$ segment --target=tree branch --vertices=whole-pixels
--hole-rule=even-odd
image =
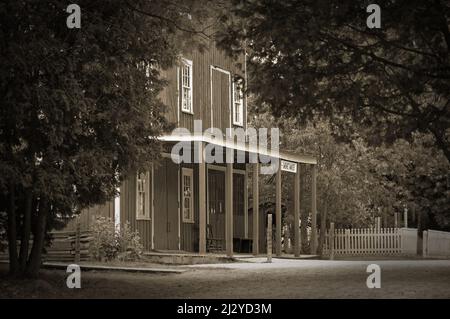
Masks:
[[[339,43],[348,48],[362,55],[368,56],[374,60],[383,64],[402,69],[416,74],[422,76],[429,77],[437,79],[450,79],[450,76],[443,76],[434,74],[426,73],[416,70],[402,64],[392,61],[386,59],[375,54],[371,52],[368,52],[362,49],[357,46],[339,38],[332,35],[328,33],[321,33],[325,39],[327,38]]]
[[[153,18],[161,20],[166,22],[172,25],[179,30],[185,32],[189,33],[198,34],[206,38],[206,39],[210,39],[210,36],[206,34],[203,30],[199,31],[194,29],[188,29],[184,27],[179,25],[174,21],[172,19],[144,11],[132,5],[127,1],[125,1],[126,5],[131,9],[139,13],[147,16]]]

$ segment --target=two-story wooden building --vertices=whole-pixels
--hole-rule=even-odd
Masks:
[[[238,244],[245,243],[252,248],[253,253],[258,254],[261,240],[264,236],[262,216],[259,211],[259,162],[250,163],[250,156],[263,153],[282,163],[276,173],[276,253],[281,254],[281,171],[295,173],[295,213],[297,224],[295,246],[299,248],[298,217],[300,208],[299,199],[299,164],[316,165],[314,157],[297,154],[288,154],[281,151],[275,154],[251,145],[247,140],[230,143],[225,143],[201,134],[172,134],[160,137],[167,150],[159,163],[155,163],[144,172],[129,177],[120,188],[120,197],[113,202],[84,212],[82,218],[89,220],[94,215],[107,215],[123,222],[128,221],[133,229],[138,230],[146,250],[202,252],[222,252],[232,255]],[[168,107],[166,117],[178,127],[194,132],[194,121],[201,120],[203,130],[214,127],[225,133],[228,127],[247,129],[247,102],[244,87],[247,79],[245,55],[241,56],[237,62],[212,45],[202,52],[185,53],[176,67],[162,73],[169,83],[161,95],[162,100]],[[211,144],[244,152],[246,161],[242,163],[205,163],[204,150]],[[176,163],[170,154],[172,147],[180,141],[197,145],[191,149],[200,159],[199,163]],[[312,224],[315,229],[315,185],[313,185]],[[252,212],[249,217],[249,192],[252,193]],[[247,184],[247,175],[252,171],[252,185]]]

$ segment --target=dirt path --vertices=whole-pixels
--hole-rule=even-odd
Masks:
[[[188,271],[180,274],[148,274],[113,272],[97,272],[91,271],[82,273],[82,288],[71,290],[65,287],[65,272],[58,270],[43,270],[42,279],[33,283],[20,281],[13,282],[0,279],[0,297],[74,298],[450,298],[450,261],[421,260],[403,261],[355,261],[275,260],[273,264],[255,263],[240,263],[187,267]],[[368,289],[366,285],[367,275],[366,268],[371,262],[381,266],[381,289]]]

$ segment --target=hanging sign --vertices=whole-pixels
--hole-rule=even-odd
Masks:
[[[284,171],[295,173],[297,172],[297,163],[283,160],[281,160],[281,170]]]

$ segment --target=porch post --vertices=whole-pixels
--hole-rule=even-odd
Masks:
[[[252,248],[254,256],[259,254],[259,163],[253,163],[253,173],[252,180],[253,184],[252,188],[253,202],[253,237]]]
[[[281,233],[282,229],[281,224],[282,220],[281,201],[281,165],[279,162],[278,169],[276,175],[276,229],[276,255],[281,257],[281,253],[282,249],[281,244],[282,235]]]
[[[206,165],[204,161],[203,155],[204,143],[202,142],[198,142],[198,151],[199,165],[198,163],[199,174],[198,178],[199,182],[199,190],[198,194],[199,202],[199,254],[205,254],[206,252],[206,192]]]
[[[300,209],[300,163],[297,163],[297,170],[295,174],[294,183],[294,237],[294,253],[295,257],[299,257],[300,255],[300,231],[299,227]]]
[[[226,246],[226,250],[227,256],[232,257],[233,255],[233,163],[227,163],[226,166],[225,197],[226,197],[225,210],[226,215],[225,218],[225,230]]]
[[[316,196],[317,188],[317,170],[316,165],[312,165],[312,174],[311,201],[312,199],[311,208],[311,242],[311,254],[316,254],[317,250],[317,223],[316,219],[317,213],[317,194]]]

